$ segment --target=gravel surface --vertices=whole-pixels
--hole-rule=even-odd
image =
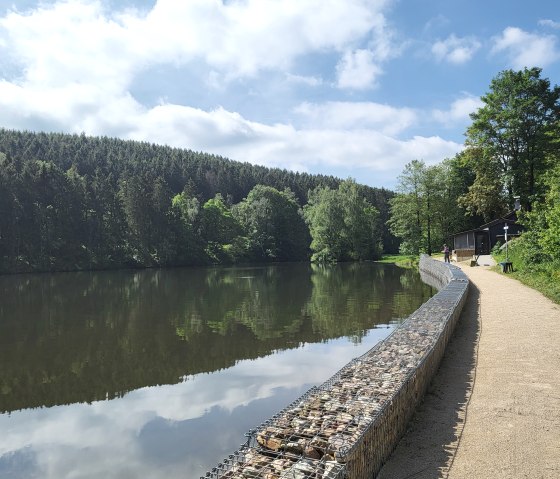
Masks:
[[[437,375],[411,423],[408,431],[379,475],[377,479],[431,478],[560,479],[560,307],[537,292],[506,276],[497,273],[484,266],[476,267],[460,264],[471,281],[471,288],[465,308]]]

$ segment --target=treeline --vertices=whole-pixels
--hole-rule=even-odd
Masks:
[[[236,162],[217,156],[147,143],[81,135],[24,132],[0,129],[0,272],[45,271],[186,265],[262,261],[279,261],[322,260],[372,259],[383,251],[394,252],[399,244],[385,224],[389,216],[388,200],[394,195],[390,190],[372,188],[329,176],[297,173]]]
[[[451,243],[453,233],[471,229],[511,212],[514,208],[515,198],[519,197],[522,207],[518,215],[520,221],[527,229],[518,243],[527,264],[532,266],[556,264],[556,269],[560,270],[560,181],[560,86],[551,86],[549,79],[541,78],[541,70],[537,68],[526,68],[520,71],[507,70],[498,74],[491,82],[489,92],[481,97],[482,106],[471,115],[472,123],[466,130],[466,148],[454,157],[430,167],[420,160],[414,160],[407,165],[399,179],[398,193],[391,201],[391,217],[389,224],[392,232],[401,239],[401,251],[410,254],[439,251],[444,242]]]

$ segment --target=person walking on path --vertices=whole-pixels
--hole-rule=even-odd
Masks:
[[[407,432],[379,474],[377,479],[436,479],[520,479],[525,478],[560,479],[560,348],[560,307],[536,291],[511,278],[484,267],[470,267],[463,263],[459,264],[471,281],[467,302],[439,369]]]
[[[449,248],[447,244],[444,244],[443,246],[444,260],[445,262],[450,263],[450,252]]]

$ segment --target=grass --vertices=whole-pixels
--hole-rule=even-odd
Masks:
[[[554,263],[530,264],[525,263],[518,251],[514,248],[509,248],[508,259],[513,262],[514,272],[507,274],[532,288],[537,290],[556,303],[560,305],[560,261]],[[383,263],[392,263],[402,267],[409,267],[414,268],[418,267],[419,257],[415,256],[401,255],[383,255],[382,259],[377,261]],[[492,255],[497,263],[505,261],[505,250],[497,254]],[[437,253],[432,255],[433,257],[444,256]],[[499,264],[495,269],[501,272]]]
[[[510,248],[508,258],[513,264],[514,272],[507,274],[532,288],[537,290],[556,303],[560,305],[560,262],[533,264],[534,263],[527,264],[515,248]],[[505,251],[501,251],[498,255],[493,255],[497,263],[505,261]],[[499,264],[496,269],[501,272]]]
[[[376,262],[389,263],[395,264],[402,267],[417,268],[419,261],[419,257],[410,255],[383,255],[381,259]]]
[[[539,291],[544,295],[556,303],[560,305],[560,269],[556,269],[556,271],[533,271],[529,272],[525,271],[517,271],[513,273],[514,277],[523,283]]]

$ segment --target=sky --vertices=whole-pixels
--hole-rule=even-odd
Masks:
[[[353,178],[367,185],[394,189],[405,164],[417,158],[433,165],[463,149],[464,133],[470,122],[469,114],[481,106],[480,97],[488,92],[491,79],[504,70],[538,66],[553,85],[560,84],[560,4],[554,0],[267,0],[0,0],[0,127],[11,129],[101,135],[168,145],[216,154],[235,160],[298,171]]]

